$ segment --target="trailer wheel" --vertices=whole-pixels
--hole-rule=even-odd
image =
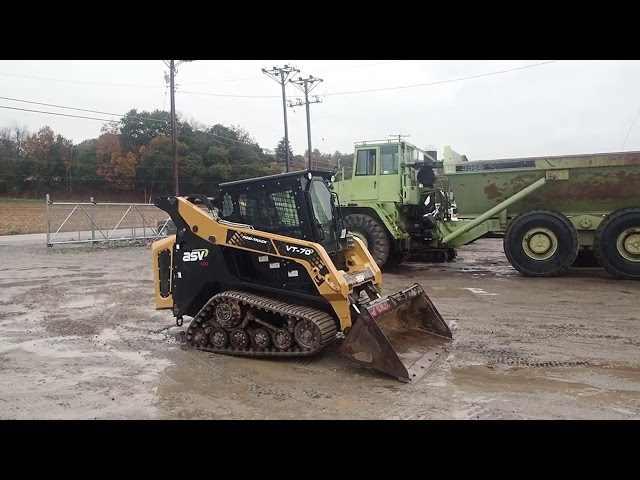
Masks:
[[[505,254],[513,267],[525,276],[544,277],[559,275],[568,269],[576,259],[579,247],[577,230],[565,216],[557,212],[549,210],[535,210],[518,215],[508,226],[503,241]]]
[[[385,227],[372,217],[364,214],[351,214],[344,217],[345,228],[355,236],[362,240],[369,251],[380,268],[385,264],[389,256],[390,248],[390,241]]]
[[[613,275],[623,279],[640,280],[640,207],[632,207],[618,210],[611,213],[602,221],[596,231],[594,243],[594,249],[596,257],[603,268]]]

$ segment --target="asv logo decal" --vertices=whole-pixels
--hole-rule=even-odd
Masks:
[[[301,254],[304,255],[309,256],[313,254],[314,250],[310,248],[304,248],[293,245],[291,245],[285,244],[286,249],[287,253]]]
[[[208,256],[208,249],[195,249],[190,252],[184,252],[182,260],[185,262],[190,262],[201,261]]]

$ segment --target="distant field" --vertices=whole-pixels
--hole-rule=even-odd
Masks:
[[[131,204],[103,202],[93,205],[86,203],[81,205],[74,202],[54,202],[50,207],[51,232],[67,232],[88,231],[94,229],[106,232],[115,228],[124,229],[128,228],[145,230],[160,224],[167,218],[167,214],[152,205],[136,204],[136,208],[131,208]],[[20,200],[0,198],[0,235],[15,235],[47,232],[46,206],[44,200]]]
[[[0,235],[10,235],[34,233],[46,233],[45,212],[45,202],[42,200],[19,200],[0,198]]]

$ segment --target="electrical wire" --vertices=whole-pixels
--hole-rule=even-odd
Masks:
[[[107,115],[118,116],[122,115],[107,112],[91,110],[71,107],[62,106],[53,104],[25,100],[8,97],[0,96],[0,99],[24,103],[46,106],[57,108],[73,110]]]
[[[24,103],[48,106],[56,108],[94,113],[121,117],[125,117],[127,114],[119,114],[100,111],[91,110],[46,103],[25,100],[8,97],[0,97],[1,99]],[[58,115],[61,115],[66,116],[63,114],[36,110],[20,109],[16,107],[7,107],[0,107],[0,108],[4,108],[28,111],[38,113]],[[164,120],[138,116],[128,116],[131,118],[150,121],[160,123],[165,123]],[[106,119],[103,121],[120,123],[120,121],[111,119]],[[86,118],[78,115],[77,118]],[[86,117],[90,119],[94,119],[96,118]]]
[[[36,110],[13,107],[0,105],[0,108],[7,109],[22,111],[38,113],[45,114],[60,116],[85,119],[96,120],[106,122],[112,122],[115,120],[91,117],[75,115],[61,113],[51,112],[47,112]]]
[[[555,60],[517,68],[466,77],[435,82],[421,84],[374,89],[346,92],[325,93],[324,96],[337,95],[341,95],[373,92],[409,88],[455,82],[505,73],[539,66],[559,61]],[[111,83],[90,82],[58,79],[3,73],[0,72],[0,75],[62,82],[97,85],[104,86],[112,86],[142,88],[163,88],[165,87],[154,85],[115,84]],[[281,98],[277,95],[240,95],[216,94],[201,92],[192,92],[183,90],[182,93],[197,95],[203,95],[220,97],[243,98]],[[219,83],[246,80],[261,79],[265,77],[250,77],[250,78],[205,82],[195,82],[183,83],[180,85],[211,83]],[[347,67],[340,67],[333,69],[318,70],[318,72],[351,68],[356,68],[394,62],[380,62],[382,63]],[[292,98],[300,98],[302,97],[296,96]]]
[[[631,125],[628,131],[622,144],[621,149],[622,151],[624,148],[624,146],[637,120],[639,115],[640,115],[640,108],[639,108]]]
[[[27,78],[32,79],[52,81],[66,83],[82,84],[102,86],[130,87],[135,88],[158,88],[158,85],[146,85],[124,84],[105,83],[99,82],[94,82],[74,80],[58,79],[46,77],[41,77],[26,75],[6,73],[0,72],[0,75],[22,78]]]
[[[327,93],[326,96],[337,95],[342,95],[373,92],[420,87],[456,82],[485,77],[502,74],[525,69],[533,68],[557,62],[559,60],[553,60],[551,61],[543,62],[531,65],[498,71],[453,79],[419,84],[394,87],[390,87],[374,89],[355,91],[347,92]]]
[[[560,60],[553,60],[535,64],[509,69],[481,74],[458,78],[426,83],[373,89],[351,91],[343,92],[325,93],[324,96],[346,95],[355,94],[376,92],[403,89],[421,87],[462,81],[507,73],[541,66],[557,62]],[[243,98],[282,98],[278,95],[241,95],[219,94],[200,92],[195,92],[182,90],[181,93],[185,93],[195,95],[202,95],[218,97]],[[292,98],[304,98],[301,96],[293,96]]]
[[[506,73],[540,66],[558,62],[558,60],[552,60],[531,65],[471,76],[434,82],[412,85],[346,92],[325,93],[325,96],[364,93],[374,92],[434,85],[461,81]],[[102,121],[104,122],[121,123],[121,121],[91,117],[27,109],[5,106],[0,106],[1,108],[45,114]],[[124,115],[56,105],[17,99],[6,97],[0,97],[0,99],[34,104],[53,107],[107,115],[124,117]],[[243,98],[280,98],[280,96],[274,95],[267,96],[235,95],[230,95],[214,94],[199,92],[191,92],[180,90],[181,93],[222,97]],[[243,142],[238,141],[206,132],[200,131],[198,132],[203,133],[238,143],[248,145]],[[133,118],[165,123],[162,120],[133,116]],[[630,132],[638,116],[637,114],[629,131]],[[294,98],[302,98],[300,97],[291,97]]]
[[[36,113],[85,119],[96,120],[111,123],[122,123],[124,120],[117,120],[84,116],[53,112],[48,112],[39,110],[29,109],[0,105],[0,108]],[[7,97],[0,97],[0,99],[4,99],[21,102],[30,103],[74,110],[86,111],[87,112],[124,117],[125,115],[103,112],[62,106],[51,104],[46,104],[39,102],[35,102],[24,100],[15,99]],[[248,147],[253,148],[251,145],[241,141],[225,137],[212,133],[199,130],[193,129],[194,132],[202,133],[240,145],[245,145]],[[153,121],[156,122],[165,123],[165,121],[161,120],[144,117],[134,116],[130,116],[130,118]],[[217,140],[227,146],[236,146],[224,143]]]
[[[21,78],[25,78],[58,82],[102,86],[126,87],[139,88],[159,88],[159,86],[155,85],[123,84],[102,82],[96,82],[76,80],[61,79],[9,73],[0,72],[0,75]],[[249,80],[261,79],[265,77],[251,77],[247,78],[243,78],[212,81],[200,82],[189,82],[188,84],[221,83]],[[339,67],[331,69],[319,70],[320,71],[326,71],[353,68],[359,68],[388,63],[400,62],[398,61],[389,61],[364,65],[360,65],[344,67]],[[167,61],[163,60],[163,62],[168,68],[170,65]]]
[[[239,81],[256,80],[260,80],[266,77],[263,76],[259,77],[250,77],[240,78],[221,80],[205,81],[197,82],[190,82],[184,83],[181,85],[211,84],[216,83],[227,83]],[[347,69],[360,68],[399,62],[406,61],[404,60],[397,60],[395,61],[390,61],[373,63],[362,65],[355,65],[343,67],[339,67],[326,69],[314,70],[317,72],[323,72],[340,70]]]

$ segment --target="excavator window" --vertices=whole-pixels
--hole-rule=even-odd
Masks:
[[[355,175],[359,176],[362,175],[376,175],[376,149],[368,149],[364,150],[357,150],[356,168]]]
[[[286,227],[295,227],[299,226],[299,221],[298,212],[293,192],[290,190],[287,191],[275,192],[270,195],[270,203],[273,205],[269,207],[274,209],[278,218],[279,223]]]
[[[315,218],[316,226],[321,232],[321,242],[327,252],[332,253],[336,251],[337,247],[337,243],[336,232],[333,221],[334,221],[331,193],[320,179],[316,179],[311,183],[310,190],[311,198],[312,202],[313,214]]]
[[[285,186],[282,190],[269,192],[265,189],[255,189],[239,195],[235,210],[231,196],[229,196],[227,211],[224,208],[227,201],[226,194],[223,200],[223,219],[251,225],[256,229],[275,233],[279,233],[296,238],[304,238],[301,227],[296,200],[296,195],[290,186]]]
[[[380,172],[383,175],[398,174],[398,146],[384,146],[380,148],[380,161],[381,165]]]
[[[223,217],[227,217],[233,214],[233,201],[231,196],[228,193],[223,196],[223,202],[222,211]]]

